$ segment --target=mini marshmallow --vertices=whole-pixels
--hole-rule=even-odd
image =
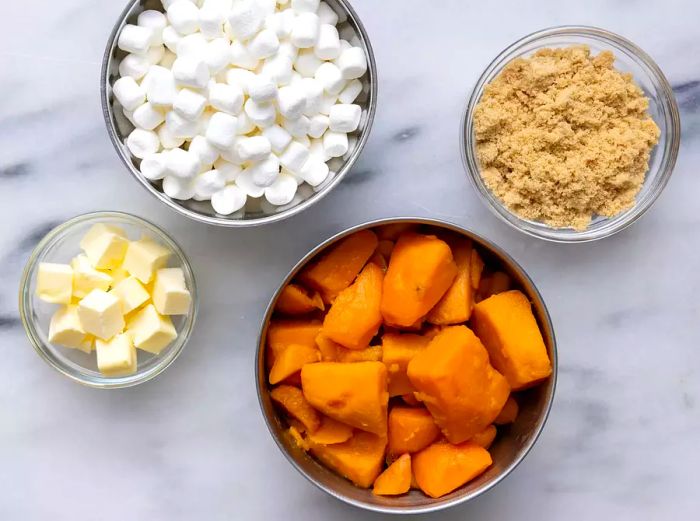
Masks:
[[[296,141],[292,141],[285,151],[279,156],[280,164],[289,170],[294,173],[300,172],[308,159],[309,155],[309,149]]]
[[[132,111],[134,110],[145,102],[146,94],[145,90],[137,83],[133,77],[125,76],[116,80],[112,88],[115,97],[125,110]]]
[[[218,214],[225,215],[229,215],[239,210],[244,207],[247,199],[246,193],[237,186],[233,185],[225,187],[212,195],[211,200],[212,207]]]
[[[222,174],[217,169],[212,169],[198,175],[194,178],[193,183],[195,194],[201,200],[209,200],[213,194],[224,188],[226,182]]]
[[[189,120],[184,118],[174,111],[171,111],[166,114],[166,120],[165,125],[167,125],[173,136],[177,138],[183,138],[188,139],[192,138],[198,134],[198,124],[197,120]]]
[[[257,75],[250,79],[248,86],[248,95],[257,103],[265,102],[274,100],[278,93],[276,84],[269,78],[263,75]]]
[[[235,66],[246,69],[253,70],[258,66],[258,59],[254,57],[247,47],[239,41],[234,41],[230,47],[230,63]]]
[[[321,102],[318,108],[320,114],[329,115],[332,107],[336,104],[337,100],[337,96],[332,94],[324,93],[323,98],[322,96]]]
[[[321,66],[323,62],[315,53],[313,49],[301,49],[294,63],[294,69],[304,77],[313,77],[320,66]]]
[[[336,26],[338,22],[338,16],[334,10],[325,2],[320,2],[318,7],[317,14],[321,23]]]
[[[166,153],[165,159],[167,175],[185,179],[194,178],[200,171],[201,163],[198,155],[192,152],[186,151],[180,148],[176,148]]]
[[[207,104],[207,98],[198,93],[188,89],[182,89],[177,95],[173,105],[173,110],[179,115],[185,119],[190,120],[195,120],[201,116]]]
[[[238,165],[242,165],[243,161],[239,156],[236,147],[238,136],[235,137],[234,142],[231,146],[224,149],[219,149],[221,159],[233,164]],[[240,120],[240,116],[238,119]]]
[[[212,83],[209,88],[209,104],[218,111],[224,112],[235,115],[239,114],[242,109],[244,97],[243,91],[240,87],[227,84],[217,83]]]
[[[333,180],[336,176],[337,172],[330,170],[326,179],[322,183],[317,186],[312,188],[313,193],[317,193],[319,192],[326,188]]]
[[[151,30],[152,32],[150,45],[163,45],[162,33],[163,29],[168,25],[167,18],[162,12],[154,10],[145,10],[139,14],[137,21],[137,25]]]
[[[193,183],[188,179],[184,179],[172,176],[167,176],[163,178],[162,185],[163,192],[172,199],[183,200],[190,200],[195,194]]]
[[[208,142],[204,136],[198,135],[193,138],[189,145],[188,151],[198,156],[201,164],[209,166],[216,162],[219,157],[219,152]]]
[[[140,164],[140,171],[148,180],[157,180],[161,179],[165,176],[167,171],[166,162],[166,154],[162,153],[156,153],[154,154],[149,154],[143,158]]]
[[[119,65],[119,75],[122,77],[130,77],[136,80],[139,80],[145,76],[152,64],[146,55],[129,54],[123,58]]]
[[[204,113],[196,120],[197,128],[197,134],[204,136],[208,127],[210,121],[215,111],[211,110],[207,110],[205,109]]]
[[[142,159],[148,155],[157,153],[160,148],[160,141],[157,134],[150,130],[135,128],[129,135],[126,140],[126,146],[135,157]]]
[[[295,86],[283,86],[278,90],[277,101],[279,111],[286,119],[298,119],[302,114],[306,106],[306,97],[303,89]]]
[[[146,52],[145,56],[148,62],[152,65],[159,64],[163,57],[166,49],[163,45],[151,46],[147,52]]]
[[[333,60],[339,57],[340,53],[340,40],[338,32],[334,25],[326,24],[322,24],[319,29],[319,33],[317,41],[314,47],[314,51],[317,57],[324,60]]]
[[[276,154],[280,154],[292,141],[292,137],[290,133],[279,125],[272,125],[264,129],[262,133],[270,142],[272,151]]]
[[[340,50],[342,55],[342,52],[353,47],[353,45],[349,42],[346,40],[341,38],[340,43]]]
[[[210,79],[210,73],[207,64],[200,58],[192,56],[183,56],[176,59],[172,68],[172,74],[178,84],[185,86],[202,89],[206,87]]]
[[[168,49],[165,49],[162,57],[158,64],[162,67],[169,69],[171,69],[173,64],[177,57],[177,55]]]
[[[276,10],[276,4],[277,4],[276,0],[256,0],[259,7],[263,12],[264,16],[266,17],[270,14],[274,13]]]
[[[265,60],[260,73],[268,77],[278,85],[285,85],[290,82],[292,74],[292,60],[288,56],[278,54]]]
[[[342,75],[342,73],[338,66],[331,62],[325,62],[315,71],[314,78],[317,80],[323,85],[325,91],[326,91],[330,94],[336,95],[345,87],[345,81]]]
[[[190,34],[196,32],[199,27],[199,10],[196,5],[186,0],[177,0],[167,8],[167,18],[171,25],[179,34],[184,35]]]
[[[318,114],[310,118],[309,126],[307,134],[313,138],[318,138],[322,137],[324,133],[328,130],[330,122],[328,116],[322,114]]]
[[[159,66],[152,66],[149,71],[144,80],[146,87],[147,100],[153,105],[157,107],[171,107],[177,94],[177,90],[174,77],[170,70],[164,68]]]
[[[248,88],[250,83],[255,76],[255,74],[248,70],[244,69],[230,68],[226,73],[226,81],[229,85],[241,88],[244,94],[248,94]]]
[[[184,138],[176,137],[168,126],[167,123],[167,115],[166,118],[166,124],[160,126],[157,131],[158,136],[161,143],[164,149],[168,150],[180,147],[184,142]]]
[[[275,33],[279,39],[289,38],[291,34],[296,13],[292,9],[288,9],[267,16],[265,20],[265,27]]]
[[[284,205],[292,201],[297,190],[297,183],[292,176],[280,173],[271,185],[265,188],[264,192],[265,198],[269,203],[277,206]]]
[[[245,104],[244,107],[245,112],[251,121],[259,127],[264,128],[273,124],[277,115],[276,110],[273,104],[269,102],[261,103],[257,103],[252,99],[248,99]]]
[[[354,102],[362,91],[363,89],[363,85],[361,81],[357,79],[352,79],[340,93],[338,96],[339,101],[344,104],[350,104]]]
[[[221,149],[225,149],[232,146],[236,140],[237,118],[229,114],[222,112],[216,112],[211,118],[206,131],[206,139],[214,146]]]
[[[156,108],[149,102],[146,102],[134,110],[133,115],[133,120],[136,126],[148,130],[153,130],[165,121],[165,114]]]
[[[305,12],[316,13],[319,7],[320,0],[291,0],[291,7],[294,11],[299,12]]]
[[[230,44],[227,38],[218,38],[208,42],[204,56],[205,58],[205,62],[209,68],[211,75],[215,75],[224,70],[230,63]]]
[[[181,38],[177,43],[176,51],[177,57],[193,56],[193,57],[204,60],[208,49],[208,42],[201,33],[193,33]]]
[[[290,36],[290,40],[297,48],[309,48],[314,46],[318,40],[319,34],[320,24],[318,16],[312,12],[303,12],[298,14],[294,21],[292,31]]]
[[[248,134],[256,128],[256,124],[249,117],[245,111],[242,111],[238,116],[237,135],[243,135]]]
[[[254,182],[252,176],[254,172],[251,168],[245,168],[236,179],[235,184],[237,186],[245,193],[249,196],[256,198],[260,197],[264,194],[265,188],[257,185]]]
[[[313,187],[320,185],[328,177],[329,171],[328,165],[324,162],[313,156],[310,156],[302,169],[299,173],[299,175],[303,180]]]
[[[323,99],[324,92],[323,85],[317,80],[313,78],[302,78],[299,84],[305,95],[306,101],[304,112],[305,115],[311,117],[319,113]]]
[[[252,39],[248,45],[248,52],[257,60],[263,59],[273,55],[276,53],[279,47],[280,43],[276,33],[268,29],[263,29]]]
[[[246,40],[255,35],[263,25],[265,17],[264,11],[252,0],[239,0],[233,6],[228,15],[228,20],[230,27],[230,34],[237,40]]]
[[[293,136],[296,138],[304,138],[306,137],[310,127],[310,121],[308,117],[304,116],[300,116],[299,118],[292,120],[287,119],[283,119],[282,123],[282,127]]]
[[[310,157],[315,158],[321,162],[326,162],[332,158],[327,154],[323,145],[323,139],[311,139],[309,149]]]
[[[226,10],[216,2],[206,2],[201,8],[199,12],[199,27],[202,35],[206,38],[210,40],[223,37],[224,35],[223,25],[226,20]]]
[[[126,24],[119,35],[117,46],[122,50],[129,53],[143,54],[147,52],[150,46],[153,35],[153,30],[149,28],[137,26],[138,25]]]
[[[279,174],[280,168],[279,159],[273,154],[269,154],[268,156],[251,167],[252,177],[254,183],[259,186],[266,187],[272,184]]]
[[[287,56],[293,62],[296,60],[299,53],[299,49],[292,44],[291,42],[287,41],[282,41],[278,49],[277,54]]]
[[[337,104],[330,108],[329,121],[329,127],[331,131],[336,132],[349,133],[355,131],[359,125],[362,111],[360,106],[355,104]]]
[[[352,47],[342,51],[336,61],[336,63],[341,72],[342,76],[345,80],[360,78],[367,71],[367,63],[364,51],[361,47]]]
[[[331,158],[338,157],[342,157],[348,150],[349,146],[347,134],[338,132],[328,131],[323,135],[323,145],[326,152]]]
[[[271,145],[268,139],[263,136],[255,136],[251,137],[245,137],[238,140],[236,144],[238,156],[244,161],[261,161],[269,156],[271,151]]]
[[[163,29],[162,33],[162,37],[164,45],[173,53],[177,53],[177,47],[182,37],[173,27],[169,25]]]
[[[303,185],[304,181],[301,177],[293,173],[288,170],[283,168],[281,173],[291,176],[295,181],[297,183],[297,187]]]
[[[226,182],[230,183],[235,181],[242,171],[242,167],[240,165],[231,163],[223,159],[218,159],[214,164],[214,168],[218,170],[223,176]]]
[[[300,143],[307,148],[309,148],[311,144],[311,140],[308,135],[304,135],[302,136],[294,138]]]

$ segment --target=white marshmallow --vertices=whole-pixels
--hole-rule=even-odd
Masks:
[[[144,80],[147,98],[150,103],[157,107],[171,107],[177,94],[177,90],[175,80],[171,71],[159,66],[151,66]]]
[[[342,52],[353,47],[353,45],[349,42],[346,40],[341,38],[340,43],[340,50],[342,55]]]
[[[152,32],[150,45],[163,45],[162,32],[163,30],[168,24],[166,17],[162,12],[154,10],[145,10],[139,14],[137,21],[137,25],[151,30]]]
[[[145,76],[152,64],[146,55],[130,54],[123,58],[119,65],[119,74],[122,78],[127,76],[139,80]]]
[[[147,52],[151,44],[153,33],[153,29],[130,24],[126,24],[119,35],[117,46],[122,50],[129,53],[144,54]]]
[[[185,142],[184,138],[176,137],[168,126],[167,123],[167,115],[166,117],[166,124],[162,125],[157,129],[157,133],[160,141],[163,148],[167,150],[177,148],[181,146]]]
[[[304,112],[305,115],[311,117],[319,113],[323,99],[324,91],[322,84],[317,80],[313,78],[304,78],[300,80],[299,84],[305,95],[306,102]]]
[[[167,9],[167,18],[173,28],[182,35],[186,35],[196,32],[199,27],[199,10],[196,5],[186,0],[177,0],[170,5]]]
[[[261,72],[264,75],[268,77],[278,85],[286,85],[291,81],[292,71],[292,60],[288,56],[278,54],[270,58],[264,60]]]
[[[193,33],[183,37],[177,42],[176,53],[178,58],[188,56],[192,56],[198,59],[205,60],[208,48],[208,42],[201,33]]]
[[[263,75],[257,75],[250,79],[248,86],[248,94],[254,101],[258,103],[270,101],[275,99],[277,95],[277,86],[271,79]]]
[[[360,122],[362,111],[360,106],[355,104],[336,104],[330,109],[329,120],[329,127],[331,131],[336,132],[349,133],[355,131],[358,127]]]
[[[246,69],[253,70],[258,66],[258,59],[254,57],[246,46],[239,41],[234,41],[230,47],[230,62],[232,65]]]
[[[340,93],[338,96],[339,101],[344,104],[350,104],[354,102],[362,91],[363,89],[363,85],[361,81],[357,79],[352,79]]]
[[[224,35],[223,25],[226,20],[226,10],[216,2],[205,2],[199,12],[199,27],[202,35],[209,40],[223,37]]]
[[[180,85],[202,89],[206,87],[210,79],[210,73],[207,64],[200,58],[192,56],[184,56],[177,58],[173,64],[172,71],[173,76],[178,84]]]
[[[298,14],[294,21],[292,31],[290,36],[290,40],[297,48],[309,48],[314,46],[318,40],[319,34],[320,24],[318,16],[314,13],[310,12],[303,12]]]
[[[173,110],[184,119],[192,121],[200,117],[203,113],[207,103],[207,98],[196,92],[189,89],[181,89],[178,93],[173,104]]]
[[[197,135],[205,135],[210,121],[215,111],[205,110],[204,113],[196,120],[197,126]]]
[[[177,57],[177,55],[168,49],[165,49],[162,57],[158,64],[159,65],[165,68],[170,69],[172,68],[172,65]]]
[[[304,116],[300,116],[299,118],[292,120],[287,119],[283,119],[282,123],[282,127],[293,136],[296,138],[304,138],[307,136],[310,126],[310,121],[308,117]]]
[[[276,0],[257,0],[258,6],[264,12],[265,17],[275,12],[276,10],[276,4],[277,4]]]
[[[318,139],[311,139],[309,148],[310,156],[311,158],[315,158],[319,161],[324,163],[331,159],[331,158],[326,152],[324,147],[322,138]]]
[[[308,131],[308,135],[313,138],[318,138],[322,137],[324,133],[328,130],[330,121],[328,116],[322,114],[318,114],[310,118],[310,121]]]
[[[172,4],[180,0],[161,0],[161,2],[165,10],[169,9]],[[194,4],[198,4],[198,0],[187,0],[190,2]]]
[[[165,121],[165,116],[163,112],[154,107],[151,103],[145,102],[133,111],[133,120],[136,126],[148,130],[153,130]]]
[[[186,151],[180,148],[176,148],[165,153],[166,170],[168,176],[174,176],[180,178],[192,178],[200,172],[201,166],[201,162],[198,155],[192,152]]]
[[[255,76],[255,74],[248,70],[244,69],[233,68],[226,71],[226,82],[230,85],[241,88],[245,95],[249,93],[248,88],[250,83]]]
[[[198,135],[193,138],[189,145],[188,151],[198,156],[201,164],[203,165],[210,166],[214,164],[219,157],[219,152],[208,142],[204,136]]]
[[[236,146],[238,137],[237,135],[235,140],[234,138],[234,143],[230,147],[219,149],[220,154],[222,159],[229,163],[236,165],[243,165],[243,160],[239,157]],[[240,120],[240,116],[238,119]]]
[[[157,134],[153,131],[137,128],[135,128],[126,139],[126,146],[135,157],[142,159],[151,154],[158,152],[160,148],[160,141]]]
[[[140,164],[140,171],[144,177],[150,180],[157,180],[161,179],[165,176],[167,171],[166,162],[166,155],[163,153],[157,153],[153,154],[149,154],[143,158]]]
[[[296,141],[292,141],[285,151],[278,157],[282,166],[294,173],[299,173],[308,159],[309,155],[309,149]]]
[[[251,166],[252,176],[253,181],[256,185],[266,187],[272,184],[279,174],[280,170],[280,166],[279,159],[273,154],[268,154],[268,156],[260,161]]]
[[[209,104],[218,111],[224,112],[235,115],[239,114],[242,109],[244,97],[243,90],[238,86],[220,83],[212,83],[209,88]]]
[[[234,182],[242,171],[242,167],[238,164],[234,164],[227,161],[223,159],[218,159],[214,164],[214,168],[221,172],[223,176],[227,183]]]
[[[248,52],[257,60],[263,59],[273,55],[276,53],[280,45],[280,43],[276,33],[268,29],[263,29],[252,39],[248,45]]]
[[[172,26],[169,25],[163,29],[162,34],[162,38],[165,45],[172,53],[177,53],[177,47],[182,37]]]
[[[194,195],[194,189],[192,181],[189,179],[184,179],[172,176],[167,176],[163,178],[162,185],[163,192],[168,196],[174,199],[181,200],[190,200]]]
[[[217,38],[208,42],[205,54],[205,61],[210,71],[211,75],[215,75],[224,70],[230,63],[230,44],[227,38]]]
[[[292,9],[288,9],[267,16],[265,20],[265,27],[270,30],[274,31],[278,38],[279,39],[289,38],[291,34],[296,13]]]
[[[217,213],[223,215],[229,215],[239,210],[244,207],[247,199],[247,194],[236,185],[231,185],[225,187],[212,195],[211,200],[212,206]]]
[[[206,131],[206,139],[214,146],[221,149],[225,149],[232,146],[236,139],[237,131],[237,118],[229,114],[222,112],[217,112],[212,116]]]
[[[327,187],[333,180],[336,176],[337,172],[330,170],[327,177],[324,182],[323,182],[317,186],[312,189],[314,193],[317,193],[321,191]]]
[[[113,94],[125,110],[132,111],[134,110],[145,102],[146,94],[145,90],[137,83],[133,77],[125,76],[116,80],[112,88]]]
[[[342,157],[348,150],[349,146],[347,134],[343,133],[328,131],[323,135],[323,145],[326,152],[330,157]]]
[[[252,137],[245,137],[238,140],[236,144],[238,156],[244,161],[261,161],[271,154],[271,145],[268,139],[263,136],[254,136]]]
[[[270,186],[266,187],[264,191],[265,199],[271,204],[278,206],[287,204],[292,201],[297,190],[297,183],[292,176],[280,173]]]
[[[319,160],[315,157],[311,156],[299,173],[299,176],[310,185],[314,187],[319,185],[328,178],[329,170],[328,165],[324,162]]]
[[[291,43],[292,42],[286,41],[282,41],[278,49],[277,54],[287,56],[293,63],[297,58],[299,51],[300,50]]]
[[[242,111],[238,116],[237,135],[243,135],[248,134],[256,129],[256,124],[251,120],[245,111]]]
[[[213,194],[224,188],[226,182],[222,174],[217,169],[212,169],[197,175],[194,179],[193,184],[196,196],[201,200],[209,200]]]
[[[292,140],[292,137],[290,133],[279,125],[271,125],[263,130],[262,133],[270,142],[272,151],[276,154],[283,152],[285,148],[289,145]]]
[[[242,170],[242,171],[236,179],[235,184],[237,186],[246,194],[251,197],[257,198],[262,196],[264,194],[265,188],[255,184],[252,176],[254,172],[251,168],[247,168]]]
[[[323,85],[325,91],[336,96],[345,86],[345,81],[338,66],[331,62],[325,62],[315,71],[314,78],[317,80]]]
[[[321,1],[319,5],[317,12],[321,23],[336,26],[338,22],[338,16],[334,10],[325,2]]]
[[[230,32],[233,37],[238,40],[246,40],[255,35],[263,25],[265,17],[265,13],[255,1],[249,0],[239,0],[233,6],[228,15],[228,20],[230,27]]]
[[[187,139],[192,138],[198,134],[198,120],[189,120],[184,118],[174,111],[171,111],[166,114],[166,121],[165,123],[174,137],[179,138],[185,138]]]
[[[294,11],[301,12],[307,12],[316,13],[319,7],[320,0],[291,0],[291,7]]]
[[[304,90],[299,87],[290,85],[279,88],[277,100],[279,111],[286,119],[298,119],[303,113],[306,106],[306,98]]]
[[[158,46],[153,46],[149,48],[145,55],[146,58],[151,65],[159,64],[163,57],[166,49],[163,45],[156,45]]]
[[[318,39],[314,47],[314,52],[320,59],[327,60],[333,60],[339,57],[340,53],[340,40],[338,32],[335,26],[327,24],[322,24],[319,29],[319,34]]]
[[[331,109],[337,102],[337,96],[325,92],[321,100],[320,106],[318,108],[320,114],[329,115]]]
[[[277,115],[275,107],[271,102],[257,103],[252,99],[248,99],[244,106],[244,111],[252,122],[259,127],[264,128],[273,124]]]
[[[313,77],[320,66],[322,65],[323,61],[317,57],[313,49],[301,49],[294,63],[294,69],[304,77]]]
[[[342,51],[336,61],[336,63],[341,72],[343,78],[347,80],[359,78],[364,75],[367,69],[367,63],[365,54],[363,49],[359,47],[352,47]]]

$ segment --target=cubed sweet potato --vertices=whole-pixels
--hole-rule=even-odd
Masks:
[[[353,434],[353,428],[343,423],[337,421],[327,416],[322,416],[320,427],[314,432],[309,434],[309,438],[313,443],[325,445],[329,445],[343,443],[350,439]]]
[[[292,344],[303,345],[310,347],[316,347],[315,338],[320,333],[322,325],[320,321],[316,320],[273,320],[270,323],[267,333],[266,341],[267,345],[266,354],[266,364],[268,371],[273,367],[276,358],[285,348]]]
[[[503,425],[513,423],[517,417],[519,411],[519,407],[517,401],[511,395],[506,402],[499,414],[493,422],[497,425]]]
[[[272,389],[270,393],[272,400],[278,404],[284,411],[292,417],[301,422],[307,432],[314,432],[320,427],[321,421],[320,416],[316,410],[307,402],[301,390],[295,387],[287,385],[281,385]]]
[[[497,434],[497,430],[494,425],[490,425],[482,431],[473,436],[469,441],[486,449],[490,447],[494,440]]]
[[[409,363],[407,374],[416,390],[415,397],[424,403],[447,439],[452,443],[460,443],[467,440],[493,422],[508,398],[510,389],[505,378],[490,365],[487,351],[471,330],[464,326],[452,326],[446,328],[431,341],[427,348],[418,353]],[[306,365],[305,370],[318,364]]]
[[[412,477],[411,458],[410,454],[403,454],[378,476],[374,483],[373,490],[373,494],[378,495],[400,495],[410,491]]]
[[[314,347],[297,344],[291,344],[279,353],[269,373],[269,383],[273,385],[278,383],[298,372],[305,364],[310,363],[319,362],[321,358],[319,350]]]
[[[305,398],[313,407],[332,418],[362,430],[385,436],[387,431],[387,408],[388,400],[386,367],[380,362],[337,363],[332,361],[305,365],[301,370],[302,388]]]
[[[394,455],[418,452],[432,443],[440,435],[440,431],[428,410],[422,407],[409,407],[395,406],[390,409],[388,420],[388,453]]]
[[[338,293],[350,285],[376,249],[378,242],[376,234],[370,230],[361,230],[343,239],[329,251],[323,254],[321,258],[302,271],[298,278],[308,287],[318,290],[327,303],[333,302]]]
[[[496,294],[502,293],[509,290],[511,285],[511,279],[505,272],[498,271],[482,277],[479,284],[479,288],[477,293],[478,297],[478,301],[484,300]]]
[[[413,472],[418,485],[425,494],[433,498],[441,497],[453,491],[481,474],[493,463],[488,451],[482,447],[470,442],[455,445],[444,442],[436,442],[412,457]]]
[[[516,289],[495,295],[477,304],[474,310],[473,323],[475,331],[488,351],[492,363],[507,379],[513,390],[519,390],[532,386],[550,376],[552,368],[541,332],[532,311],[530,302],[524,294]]]
[[[422,404],[415,397],[413,393],[408,393],[401,396],[403,402],[409,406],[414,407],[420,406]]]
[[[368,347],[370,340],[376,335],[382,320],[380,309],[382,286],[384,275],[382,270],[372,263],[366,265],[353,284],[339,293],[325,317],[322,330],[324,335],[339,344],[349,349],[363,349]]]
[[[395,326],[410,326],[426,315],[435,304],[440,300],[452,283],[457,273],[457,269],[449,246],[443,241],[434,236],[406,233],[399,238],[394,248],[385,277],[381,305],[381,311],[386,323]]]
[[[382,270],[382,272],[386,272],[388,266],[386,259],[383,255],[376,251],[369,260],[368,262],[374,264]]]
[[[394,246],[394,241],[384,239],[379,241],[377,247],[376,252],[380,253],[385,259],[390,259]]]
[[[315,340],[321,353],[322,361],[327,362],[343,362],[345,363],[367,361],[380,361],[382,358],[382,346],[371,346],[367,348],[358,350],[348,349],[333,341],[321,333]]]
[[[410,382],[406,373],[409,362],[418,352],[426,348],[430,340],[422,336],[413,334],[403,334],[388,332],[382,336],[382,360],[387,367],[388,373],[388,388],[390,397],[404,395],[402,394],[412,393],[415,389]]]
[[[485,266],[484,262],[476,249],[472,249],[470,267],[471,265],[471,275],[472,289],[477,290],[479,286],[482,274]]]
[[[364,488],[369,488],[381,472],[383,464],[386,445],[386,439],[368,432],[356,431],[350,439],[343,443],[327,445],[315,443],[309,439],[311,452],[323,463],[348,479],[358,486]]]
[[[457,270],[457,275],[447,291],[436,305],[428,313],[426,319],[429,323],[440,325],[447,325],[463,323],[467,321],[471,314],[474,302],[474,290],[472,286],[471,273],[472,245],[471,241],[467,239],[453,240],[452,251]]]
[[[289,426],[288,432],[293,441],[298,448],[306,452],[310,448],[308,443],[305,439],[301,431],[300,431],[294,426]]]
[[[301,285],[291,283],[284,287],[276,303],[276,311],[288,315],[301,315],[316,311],[323,311],[325,306],[323,300],[318,292],[314,291],[308,291]]]

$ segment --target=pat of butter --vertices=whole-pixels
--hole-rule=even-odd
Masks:
[[[113,269],[119,267],[123,260],[127,250],[129,243],[123,230],[116,226],[99,223],[92,226],[91,228],[81,241],[80,245],[95,269]]]
[[[177,337],[177,333],[169,317],[160,315],[157,311],[153,304],[148,304],[127,321],[126,331],[132,336],[135,347],[150,352],[157,355]]]
[[[163,268],[156,271],[152,295],[153,304],[158,312],[163,315],[183,315],[189,312],[191,300],[191,296],[186,286],[183,270],[180,268]]]
[[[99,270],[103,273],[109,275],[112,279],[112,287],[131,276],[126,269],[121,266],[118,267],[113,269],[105,270]]]
[[[92,339],[87,335],[80,322],[77,311],[77,306],[73,305],[66,305],[57,310],[53,315],[50,321],[48,339],[50,343],[55,344],[74,349],[79,349],[90,354],[92,347]]]
[[[135,373],[137,366],[137,354],[130,335],[126,333],[122,333],[117,335],[109,341],[105,341],[97,339],[95,343],[96,345],[97,363],[99,371],[104,375],[109,376],[122,376]]]
[[[125,315],[136,309],[149,300],[150,296],[139,280],[132,276],[123,280],[114,286],[110,293],[118,297],[121,303],[122,309],[122,313]]]
[[[148,284],[151,280],[155,271],[165,266],[171,254],[168,249],[146,238],[141,239],[130,243],[124,259],[123,266],[129,273],[137,278],[144,284]]]
[[[94,289],[108,290],[114,281],[111,276],[104,272],[99,271],[94,268],[86,255],[80,254],[71,261],[71,266],[73,270],[73,296],[79,298],[83,298]]]
[[[50,303],[70,304],[71,300],[73,285],[73,270],[69,265],[50,263],[40,263],[37,276],[37,294],[40,299]]]
[[[121,302],[116,296],[99,289],[95,289],[84,298],[80,302],[78,306],[78,315],[80,319],[80,323],[84,331],[93,335],[100,339],[107,340],[123,330],[125,324],[121,308]]]

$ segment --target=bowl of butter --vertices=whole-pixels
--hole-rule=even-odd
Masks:
[[[162,230],[146,220],[126,213],[102,212],[77,216],[51,230],[34,249],[27,263],[21,280],[19,300],[20,314],[27,336],[39,355],[56,370],[75,381],[92,387],[103,388],[129,387],[146,381],[160,374],[175,360],[186,344],[194,325],[197,307],[197,294],[193,271],[182,249]]]

